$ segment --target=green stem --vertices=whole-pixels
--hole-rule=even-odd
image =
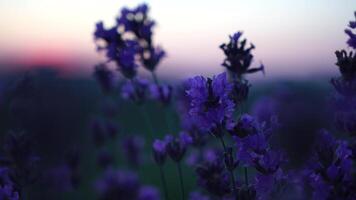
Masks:
[[[236,183],[234,174],[232,170],[228,170],[230,174],[230,178],[232,183],[232,189],[234,193],[236,189]],[[224,152],[224,156],[227,152],[227,148],[223,138],[223,136],[220,136],[219,138],[221,143],[223,147]],[[227,166],[224,167],[228,168]],[[226,166],[226,163],[225,164]]]
[[[159,168],[161,180],[164,193],[165,197],[166,200],[169,200],[167,185],[165,175],[163,169],[161,165],[159,165]]]
[[[183,179],[182,171],[180,162],[177,162],[177,166],[179,175],[180,182],[181,194],[182,200],[186,199],[185,198],[184,182]]]
[[[247,187],[249,185],[248,178],[248,170],[246,166],[244,169],[245,179],[245,183]]]
[[[147,113],[145,107],[144,109],[143,105],[140,106],[139,104],[139,109],[141,113],[144,118],[145,124],[146,126],[149,130],[150,139],[151,141],[155,138],[153,136],[154,134],[154,130],[150,119]]]

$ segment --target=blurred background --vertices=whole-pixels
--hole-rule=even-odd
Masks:
[[[296,1],[274,0],[226,0],[222,1],[204,0],[151,0],[146,2],[151,7],[150,15],[158,22],[154,32],[155,43],[160,45],[167,51],[167,56],[160,65],[157,72],[160,78],[174,84],[194,75],[212,75],[223,71],[221,64],[224,57],[219,45],[228,40],[228,35],[240,30],[244,32],[245,37],[256,46],[254,67],[263,62],[266,68],[266,76],[257,73],[247,77],[253,85],[247,110],[256,111],[261,103],[261,97],[281,99],[277,110],[289,126],[278,131],[282,134],[274,142],[291,152],[293,164],[297,166],[308,153],[308,144],[312,142],[314,132],[321,127],[330,128],[332,119],[328,112],[327,100],[332,90],[329,81],[331,77],[338,76],[334,52],[345,47],[346,36],[343,31],[349,20],[353,19],[355,4],[354,0],[302,0]],[[74,147],[82,150],[84,164],[82,170],[90,175],[83,178],[82,190],[86,190],[85,196],[75,193],[65,193],[50,199],[92,199],[92,181],[96,176],[94,153],[90,150],[93,146],[90,133],[90,121],[102,112],[102,104],[105,97],[92,76],[94,65],[104,60],[105,55],[96,51],[93,35],[96,22],[103,20],[108,27],[112,25],[121,8],[125,6],[133,7],[142,2],[135,0],[75,0],[0,0],[0,135],[2,136],[15,127],[20,127],[36,137],[37,151],[41,153],[47,166],[57,165],[59,160],[64,159],[66,153]],[[132,132],[145,133],[147,126],[136,126],[143,121],[143,116],[136,116],[132,110],[138,109],[120,100],[117,120]],[[159,131],[156,137],[160,137],[168,131],[162,123],[162,110],[159,106],[150,104],[146,106],[155,125]],[[159,184],[159,180],[154,179],[156,174],[145,173],[143,177],[144,181]],[[50,194],[30,192],[34,199],[48,199]],[[174,193],[175,178],[169,178],[170,190]],[[188,178],[188,188],[192,188],[194,184],[193,178]],[[174,130],[178,131],[179,122],[173,121]],[[148,166],[148,170],[155,170],[154,166]],[[282,133],[294,129],[287,135]]]
[[[256,45],[256,66],[260,60],[266,65],[268,73],[266,78],[285,77],[300,78],[330,75],[336,71],[333,65],[335,61],[333,52],[337,49],[343,48],[347,36],[342,32],[349,20],[353,18],[354,1],[350,0],[339,1],[335,0],[307,0],[293,1],[273,0],[269,1],[257,0],[242,0],[206,1],[200,0],[190,1],[186,0],[176,1],[170,0],[164,1],[150,0],[151,14],[158,24],[155,30],[155,42],[163,46],[168,51],[168,56],[160,67],[159,73],[168,76],[183,78],[191,75],[204,73],[209,74],[221,71],[220,65],[222,61],[223,55],[218,46],[227,39],[228,35],[240,30],[244,31],[246,37]],[[138,0],[108,0],[104,2],[96,0],[79,0],[75,1],[65,0],[1,0],[0,5],[0,69],[2,74],[16,70],[26,70],[42,66],[48,66],[68,75],[89,76],[92,71],[92,66],[104,58],[96,53],[92,35],[95,23],[102,19],[108,27],[112,25],[121,7],[126,6],[132,7],[143,2]]]

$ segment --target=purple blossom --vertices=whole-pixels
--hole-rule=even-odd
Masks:
[[[156,139],[153,143],[153,154],[155,162],[159,165],[163,165],[166,159],[167,155],[167,141],[163,140],[158,140]]]
[[[124,28],[126,32],[130,32],[134,33],[137,38],[145,40],[148,44],[149,45],[150,45],[152,41],[152,29],[155,24],[154,20],[149,19],[148,14],[149,9],[147,5],[146,4],[142,4],[133,9],[125,8],[124,7],[121,11],[121,15],[117,20],[118,25],[122,25]]]
[[[213,77],[213,79],[207,79],[201,76],[194,77],[188,80],[188,87],[187,94],[190,100],[190,107],[189,114],[197,121],[197,126],[203,129],[208,130],[216,129],[223,126],[227,120],[227,119],[231,118],[234,110],[234,104],[230,97],[230,93],[232,89],[232,85],[228,82],[226,77],[226,73],[223,73]],[[221,132],[220,130],[217,132]]]
[[[219,158],[215,159],[217,160],[211,161],[212,160],[202,162],[196,169],[196,173],[198,177],[198,185],[203,188],[209,193],[218,197],[223,197],[229,195],[231,191],[230,180],[229,173],[225,170],[225,166],[223,161]]]
[[[324,132],[319,133],[320,141],[319,139],[315,147],[316,150],[310,162],[314,164],[309,166],[309,171],[306,176],[310,179],[313,190],[313,194],[314,198],[319,199],[343,199],[352,200],[355,196],[352,192],[354,187],[352,171],[352,162],[351,158],[352,154],[352,150],[349,147],[347,141],[338,141],[333,138],[327,131],[322,131]]]

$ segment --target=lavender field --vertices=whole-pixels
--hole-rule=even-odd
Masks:
[[[167,73],[165,60],[173,57],[159,38],[156,29],[161,19],[154,17],[149,3],[141,3],[134,6],[125,6],[112,13],[112,19],[92,21],[92,32],[86,33],[92,37],[93,52],[98,54],[88,73],[80,70],[85,62],[72,63],[68,66],[45,54],[25,62],[0,61],[0,200],[227,200],[356,200],[356,11],[354,17],[341,22],[345,26],[337,32],[346,38],[341,49],[328,49],[334,60],[325,66],[332,74],[319,73],[293,78],[286,73],[294,70],[283,69],[284,76],[269,76],[269,70],[278,71],[263,60],[261,55],[255,56],[261,42],[271,43],[267,39],[254,43],[244,31],[244,27],[236,27],[236,32],[225,32],[225,38],[215,47],[220,53],[221,64],[197,73],[197,69],[192,66],[185,66],[184,71],[190,67],[194,75],[180,74],[178,68]],[[196,59],[210,59],[201,45],[198,49],[202,55],[195,55]],[[281,50],[266,54],[289,55]],[[322,56],[316,54],[316,59]]]

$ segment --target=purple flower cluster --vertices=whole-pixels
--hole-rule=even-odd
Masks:
[[[187,94],[190,100],[190,108],[189,112],[190,116],[196,120],[197,126],[218,135],[222,134],[222,127],[224,127],[227,121],[231,118],[234,111],[234,104],[230,97],[230,94],[232,90],[232,84],[227,81],[226,72],[215,76],[211,79],[209,78],[207,79],[201,76],[195,77],[188,80],[189,88],[188,86]]]
[[[169,104],[172,96],[172,87],[167,85],[160,84],[157,79],[155,70],[166,54],[162,48],[153,44],[153,28],[155,23],[148,15],[149,8],[145,3],[132,9],[126,8],[121,9],[121,15],[116,20],[116,24],[111,28],[105,29],[103,22],[97,22],[94,34],[95,40],[98,41],[97,47],[99,51],[106,51],[107,62],[114,62],[123,76],[129,79],[122,87],[122,96],[133,101],[140,103],[144,101],[146,96],[150,96],[154,100],[160,102],[165,105]],[[116,74],[109,69],[106,64],[100,64],[95,67],[94,75],[101,86],[104,92],[115,90],[115,80]],[[147,92],[146,87],[142,87],[142,78],[137,77],[137,69],[141,66],[151,73],[154,83],[147,82]]]
[[[321,200],[332,199],[343,199],[348,200],[355,199],[356,195],[353,191],[356,186],[356,184],[353,170],[351,157],[352,153],[346,141],[336,140],[325,130],[319,133],[318,137],[319,139],[316,144],[314,153],[310,161],[310,165],[305,172],[313,190],[313,199]]]

